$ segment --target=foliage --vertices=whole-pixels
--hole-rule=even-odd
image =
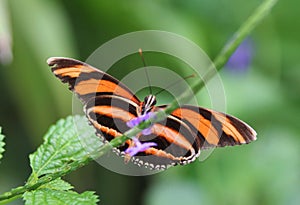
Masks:
[[[84,148],[80,139],[80,135],[84,135],[86,140],[87,138],[91,146],[99,145],[99,140],[93,133],[91,127],[87,125],[86,117],[74,116],[76,117],[69,116],[68,118],[59,120],[56,125],[52,126],[44,137],[44,143],[34,153],[29,156],[30,160],[30,165],[32,169],[32,177],[37,178],[43,175],[56,172],[61,170],[65,168],[65,166],[74,161],[76,161],[82,158],[88,154]]]
[[[32,191],[26,192],[23,196],[26,205],[38,204],[53,205],[77,204],[90,205],[96,204],[98,201],[98,197],[93,193],[95,192],[88,191],[81,194],[79,194],[70,190],[74,187],[68,183],[59,178],[46,184],[41,186],[39,189]]]
[[[26,205],[38,204],[51,205],[64,205],[68,204],[87,205],[93,205],[97,203],[98,201],[97,196],[95,196],[93,192],[85,192],[81,194],[71,191],[63,191],[44,188],[35,191],[29,192],[27,192],[24,196],[24,200],[26,201]]]
[[[83,158],[88,154],[82,145],[82,143],[79,136],[84,135],[94,147],[99,144],[99,139],[91,132],[91,128],[87,124],[86,117],[78,116],[73,117],[71,116],[67,118],[59,120],[53,127],[52,125],[44,137],[44,143],[34,153],[29,156],[30,160],[30,165],[32,169],[32,173],[29,179],[28,184],[32,183],[37,180],[40,176],[61,171],[72,162]],[[79,194],[73,191],[70,191],[73,187],[68,183],[60,179],[57,179],[41,186],[39,189],[33,191],[27,192],[23,195],[26,204],[85,204],[87,205],[94,204],[98,201],[97,196],[95,196],[93,192],[86,192]]]
[[[98,197],[93,193],[95,192],[87,191],[81,194],[79,194],[70,190],[74,188],[68,183],[59,178],[46,184],[41,186],[39,189],[32,191],[26,192],[23,196],[26,205],[39,204],[55,205],[57,204],[61,205],[70,204],[76,204],[91,205],[96,204],[98,201]]]
[[[86,137],[84,141],[85,145],[90,146],[96,151],[101,145],[98,138],[93,134],[94,130],[88,125],[85,117],[79,116],[71,116],[67,118],[59,120],[56,124],[50,127],[50,128],[44,137],[44,142],[34,153],[29,156],[32,172],[25,186],[14,189],[0,196],[0,200],[11,198],[8,196],[17,196],[23,193],[23,198],[27,204],[96,204],[99,198],[90,191],[79,194],[71,190],[73,186],[59,178],[70,171],[69,167],[78,168],[83,165],[74,163],[84,159],[88,159],[92,156],[83,146],[80,136]]]
[[[2,155],[5,150],[4,148],[5,144],[4,139],[5,136],[1,133],[2,129],[0,126],[0,161],[3,156],[4,155]]]

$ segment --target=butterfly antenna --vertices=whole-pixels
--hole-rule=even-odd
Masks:
[[[149,76],[148,71],[146,67],[146,63],[144,58],[142,49],[140,47],[139,52],[139,54],[142,60],[143,64],[145,68],[144,71],[145,69],[146,78],[147,76],[147,81],[149,86],[150,92],[151,95],[152,93],[152,86],[151,85]]]
[[[166,90],[171,87],[172,87],[180,82],[189,78],[195,77],[197,75],[193,74],[188,76],[187,76],[176,81],[168,85],[164,88],[157,92],[155,95],[156,96],[162,92]]]

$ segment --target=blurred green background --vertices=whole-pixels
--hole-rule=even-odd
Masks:
[[[226,68],[221,71],[227,99],[227,111],[249,123],[258,132],[258,141],[245,146],[217,149],[205,162],[197,162],[181,167],[177,166],[154,176],[142,177],[134,177],[118,175],[94,163],[77,171],[65,178],[75,186],[76,191],[95,190],[100,197],[101,204],[142,204],[146,205],[175,204],[231,204],[273,204],[300,204],[300,125],[300,68],[299,57],[300,43],[299,12],[300,2],[295,0],[279,2],[271,13],[251,34],[252,52],[251,64],[242,70]],[[42,142],[42,137],[50,125],[58,120],[71,114],[72,95],[65,86],[54,77],[46,63],[47,58],[53,56],[66,56],[84,60],[97,48],[110,39],[129,32],[141,30],[152,29],[174,32],[195,42],[213,59],[231,35],[262,1],[220,0],[205,1],[201,0],[161,0],[153,1],[139,0],[120,1],[44,0],[0,0],[0,91],[1,95],[0,116],[0,124],[6,137],[6,151],[0,165],[0,193],[22,184],[30,174],[28,154],[32,153]],[[133,64],[125,60],[119,66],[129,67]],[[134,66],[142,66],[139,58]],[[151,58],[146,59],[151,65]]]

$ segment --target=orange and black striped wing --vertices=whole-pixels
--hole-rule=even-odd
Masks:
[[[155,142],[157,145],[137,154],[134,158],[137,164],[141,165],[145,165],[153,169],[165,169],[171,166],[179,164],[183,165],[191,162],[195,160],[200,154],[200,141],[197,137],[197,133],[192,130],[186,123],[179,119],[171,115],[169,115],[166,120],[156,123],[152,127],[152,134],[147,136],[143,135],[138,138],[142,142]]]
[[[136,103],[123,97],[115,95],[100,95],[102,96],[97,96],[86,103],[84,109],[88,118],[91,123],[96,129],[98,136],[104,137],[106,140],[110,141],[116,137],[122,136],[121,135],[130,129],[125,123],[138,116],[137,110],[138,106]],[[119,151],[124,151],[128,146],[131,141],[132,140],[128,140],[125,145],[118,147]]]
[[[113,77],[87,64],[77,60],[69,58],[59,57],[52,57],[47,60],[48,65],[52,68],[52,72],[63,82],[69,84],[69,89],[76,93],[79,98],[85,105],[88,101],[92,98],[103,95],[114,95],[122,97],[127,99],[137,104],[141,104],[139,100],[126,86]]]
[[[217,147],[232,146],[250,143],[252,141],[256,140],[256,131],[244,122],[230,115],[204,108],[189,105],[185,105],[173,111],[171,115],[179,119],[188,125],[197,135],[200,140],[200,149],[204,149],[213,147]]]
[[[231,146],[245,144],[257,139],[256,138],[256,132],[248,125],[235,117],[219,112],[199,107],[187,105],[185,105],[172,112],[165,121],[154,124],[152,128],[152,135],[148,136],[141,136],[139,140],[146,142],[155,142],[159,145],[148,149],[143,152],[138,153],[135,159],[139,165],[145,164],[155,169],[162,169],[179,164],[187,164],[195,160],[199,156],[202,149],[206,149],[216,147]],[[163,108],[164,106],[159,106]]]

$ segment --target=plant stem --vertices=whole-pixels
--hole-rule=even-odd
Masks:
[[[113,147],[117,147],[121,145],[129,138],[133,137],[147,127],[152,123],[158,122],[165,119],[169,114],[179,107],[178,102],[182,103],[187,101],[191,96],[191,94],[183,93],[178,99],[173,101],[166,109],[159,111],[151,118],[142,123],[126,132],[121,136],[110,141],[110,143],[105,144],[97,151],[97,155],[92,157],[91,156],[87,156],[79,161],[75,161],[65,166],[63,170],[55,173],[49,174],[38,179],[36,182],[24,185],[14,189],[1,195],[0,196],[0,201],[5,202],[3,201],[11,198],[20,196],[27,191],[35,190],[42,185],[50,182],[56,179],[64,176],[79,168],[84,166],[91,162],[95,157],[100,157]],[[215,59],[212,65],[208,68],[208,72],[203,78],[203,80],[195,83],[192,87],[193,93],[197,93],[200,89],[204,87],[205,83],[215,75],[217,71],[221,70],[228,60],[233,53],[240,44],[249,34],[263,19],[271,10],[274,5],[276,4],[277,0],[265,0],[253,13],[242,25],[233,36],[231,40],[226,44],[219,54]]]
[[[155,115],[148,120],[139,124],[139,125],[128,131],[120,138],[120,144],[116,144],[117,147],[124,143],[127,139],[132,137],[139,133],[142,130],[148,127],[152,123],[158,122],[163,120],[172,112],[179,107],[179,102],[182,103],[186,102],[192,97],[193,93],[197,93],[204,87],[206,82],[212,78],[218,71],[222,69],[233,53],[242,42],[250,33],[270,12],[272,8],[278,0],[266,0],[261,4],[257,8],[252,14],[240,27],[235,33],[232,38],[223,48],[209,67],[207,73],[202,79],[191,86],[192,92],[182,93],[177,99],[173,101],[163,110],[156,112]]]

